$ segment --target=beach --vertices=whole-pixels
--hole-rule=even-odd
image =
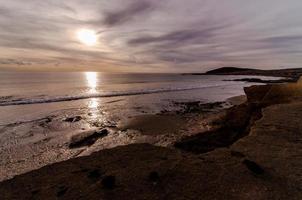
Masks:
[[[237,103],[228,99],[232,97],[244,94],[243,88],[255,83],[224,81],[226,77],[216,76],[186,76],[175,74],[146,74],[138,76],[134,74],[109,74],[86,72],[88,73],[3,73],[1,77],[0,127],[0,180],[5,180],[50,164],[81,156],[86,156],[94,152],[122,145],[137,143],[146,143],[166,147],[171,146],[185,136],[190,136],[209,129],[208,121],[216,117],[219,112]],[[71,148],[71,143],[76,143],[80,140],[84,140],[83,144]],[[105,129],[109,134],[94,134]],[[280,78],[260,77],[264,79],[273,80]],[[229,79],[239,78],[230,76]]]
[[[156,112],[148,112],[140,107],[135,107],[136,112],[117,121],[107,119],[101,123],[90,121],[93,114],[84,109],[67,109],[37,120],[11,124],[2,129],[2,133],[10,135],[13,129],[18,135],[20,130],[29,130],[32,134],[19,139],[20,143],[10,144],[8,148],[2,152],[1,175],[3,181],[0,185],[0,192],[5,199],[20,199],[22,193],[22,199],[53,199],[57,198],[68,199],[109,199],[140,199],[140,195],[146,199],[182,199],[189,196],[195,199],[220,199],[227,196],[227,199],[254,199],[256,194],[257,199],[281,199],[290,194],[293,199],[300,199],[299,164],[298,153],[300,127],[299,120],[302,113],[300,109],[301,89],[301,82],[248,86],[244,88],[245,95],[239,95],[213,102],[193,101],[170,101],[170,108],[162,107]],[[106,100],[111,104],[120,103],[119,97],[112,97],[117,99]],[[277,129],[281,134],[274,134]],[[40,130],[44,135],[37,135]],[[135,194],[139,189],[142,194]],[[289,165],[281,165],[282,161]],[[128,96],[133,99],[138,96]],[[58,131],[61,127],[65,131]],[[276,145],[271,144],[276,141]]]
[[[31,199],[35,198],[42,199],[142,199],[185,199],[189,197],[193,199],[301,199],[301,151],[301,138],[302,97],[301,82],[296,83],[246,87],[247,102],[228,108],[223,118],[216,121],[220,128],[210,130],[193,136],[189,136],[179,141],[174,148],[161,147],[148,144],[132,144],[105,150],[86,156],[47,166],[40,169],[1,183],[0,189],[3,199]],[[232,140],[221,140],[221,134],[218,134],[213,143],[211,136],[221,128],[230,134],[222,135],[224,139],[232,135]],[[209,146],[204,148],[205,140]]]

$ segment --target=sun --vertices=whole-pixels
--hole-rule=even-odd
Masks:
[[[95,31],[87,29],[82,29],[77,32],[77,36],[80,42],[88,46],[92,46],[96,45],[97,41],[97,35]]]

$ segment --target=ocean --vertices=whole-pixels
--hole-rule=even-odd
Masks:
[[[242,82],[224,81],[239,78],[245,78],[248,76],[204,76],[173,74],[115,74],[92,72],[62,72],[58,73],[54,72],[37,72],[33,73],[27,72],[0,72],[0,124],[15,122],[19,120],[30,119],[34,118],[37,113],[42,113],[46,114],[54,110],[58,110],[62,106],[74,104],[75,101],[81,101],[80,107],[92,108],[100,105],[105,106],[107,101],[111,103],[111,99],[117,98],[121,101],[126,101],[133,98],[133,102],[129,101],[124,105],[128,111],[132,107],[151,107],[155,112],[162,108],[166,107],[171,101],[201,101],[205,103],[217,101],[222,101],[230,97],[243,94],[243,88],[252,84]],[[262,79],[278,79],[271,77],[262,77]],[[21,111],[26,109],[26,113]]]

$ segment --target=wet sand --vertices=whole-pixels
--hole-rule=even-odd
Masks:
[[[223,102],[204,104],[201,102],[174,102],[171,106],[172,110],[168,109],[164,110],[155,114],[145,114],[143,109],[139,107],[134,115],[129,117],[125,116],[115,116],[106,115],[102,106],[91,111],[84,108],[79,108],[73,109],[72,106],[65,110],[51,113],[47,116],[32,120],[14,123],[1,127],[1,135],[0,142],[3,144],[0,152],[0,180],[5,180],[13,177],[42,167],[53,163],[62,161],[81,156],[87,156],[94,152],[122,145],[126,145],[136,143],[147,143],[163,147],[173,146],[174,143],[184,137],[196,134],[210,129],[209,122],[219,113],[232,104]],[[102,134],[97,134],[103,130],[108,132],[105,136]],[[109,103],[119,104],[121,101],[114,101]]]

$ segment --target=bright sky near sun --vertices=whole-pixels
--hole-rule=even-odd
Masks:
[[[229,66],[253,67],[265,69],[287,67],[301,67],[302,59],[302,25],[301,20],[302,0],[255,0],[251,1],[233,0],[165,0],[161,1],[153,0],[64,0],[0,0],[0,70],[65,70],[145,72],[202,72],[216,67]]]
[[[96,35],[95,31],[87,29],[82,29],[77,32],[77,35],[80,42],[88,46],[92,46],[96,45],[97,41],[97,33]]]

